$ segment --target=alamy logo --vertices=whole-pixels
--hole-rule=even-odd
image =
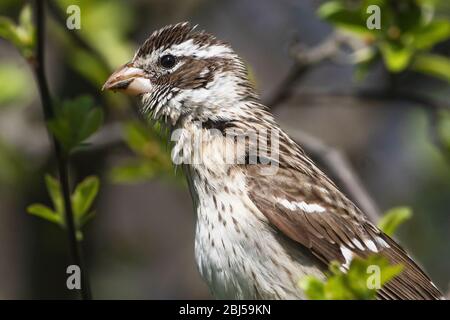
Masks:
[[[379,266],[377,265],[369,265],[366,270],[367,274],[370,274],[367,279],[366,284],[368,289],[377,289],[375,290],[381,289],[381,270]]]
[[[377,5],[369,5],[367,8],[366,13],[370,14],[366,21],[366,25],[369,30],[377,29],[381,29],[381,10],[379,6]]]
[[[66,270],[66,273],[69,274],[66,281],[66,287],[70,290],[75,290],[73,289],[80,290],[81,288],[81,270],[79,266],[77,265],[69,265]]]
[[[81,11],[79,6],[77,5],[71,5],[67,7],[66,13],[69,15],[66,20],[66,27],[70,30],[77,30],[81,29]]]

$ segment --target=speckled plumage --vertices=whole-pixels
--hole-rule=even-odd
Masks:
[[[130,65],[143,71],[150,91],[141,93],[144,114],[168,125],[176,135],[172,154],[174,162],[181,165],[185,171],[197,216],[195,254],[200,272],[217,298],[246,299],[305,299],[297,284],[300,278],[306,275],[314,275],[322,279],[328,264],[333,260],[339,261],[344,272],[354,256],[365,257],[376,252],[386,256],[391,262],[404,264],[405,271],[378,291],[380,299],[436,299],[443,296],[425,274],[396,242],[376,228],[356,206],[340,192],[334,184],[279,127],[272,116],[260,102],[248,78],[244,64],[229,45],[204,32],[197,32],[187,23],[166,27],[152,34],[137,52]],[[176,58],[176,64],[169,68],[162,68],[159,61],[161,56],[170,54]],[[258,142],[242,139],[249,132],[268,132],[268,136]],[[198,161],[191,161],[199,150]],[[203,138],[194,144],[197,135]],[[228,161],[231,153],[235,161]]]

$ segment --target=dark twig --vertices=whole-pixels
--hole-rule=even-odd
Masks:
[[[76,237],[76,228],[71,203],[68,168],[68,159],[60,144],[53,135],[50,136],[53,141],[63,196],[65,213],[65,222],[67,231],[70,253],[72,262],[81,268],[81,284],[82,282],[81,294],[83,299],[91,299],[91,291],[86,269],[83,262],[82,256],[81,247]],[[51,97],[45,72],[44,56],[45,36],[45,15],[44,0],[35,0],[35,13],[37,32],[37,45],[36,56],[32,64],[36,77],[39,89],[45,120],[48,121],[54,117],[54,111]]]
[[[273,110],[279,106],[291,93],[294,86],[307,72],[315,66],[323,62],[334,59],[340,55],[341,51],[341,45],[349,41],[348,39],[336,33],[332,35],[315,47],[310,48],[306,48],[298,44],[294,44],[291,49],[291,55],[295,61],[294,65],[283,81],[278,86],[270,97],[265,103]]]

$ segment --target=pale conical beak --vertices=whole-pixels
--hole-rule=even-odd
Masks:
[[[101,90],[107,90],[120,91],[126,94],[133,95],[137,95],[150,92],[152,91],[152,85],[150,80],[143,70],[139,68],[134,67],[132,63],[129,63],[124,65],[114,72],[107,80],[103,86]]]

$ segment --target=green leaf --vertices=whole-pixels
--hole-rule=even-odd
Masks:
[[[446,40],[450,37],[450,22],[446,20],[435,20],[424,26],[414,33],[414,44],[416,48],[421,49],[429,49],[433,47],[436,43],[442,42]]]
[[[444,56],[439,55],[435,54],[430,54],[422,53],[424,54],[417,55],[414,60],[411,67],[415,71],[427,74],[441,79],[445,81],[450,82],[450,59]]]
[[[95,211],[92,211],[87,213],[82,216],[81,217],[78,221],[78,225],[80,228],[95,217],[96,213]]]
[[[80,220],[83,215],[87,214],[92,204],[98,193],[100,184],[98,177],[94,176],[89,176],[77,185],[73,193],[72,197],[72,206],[76,219]]]
[[[74,143],[72,138],[71,135],[71,130],[69,122],[64,120],[65,119],[58,118],[47,121],[47,126],[50,131],[63,146],[65,150],[70,150],[74,147]]]
[[[62,216],[52,210],[46,206],[39,204],[33,204],[27,207],[27,212],[32,215],[34,215],[43,219],[59,225],[63,225],[63,223]]]
[[[30,31],[34,29],[33,22],[32,9],[30,5],[28,4],[27,3],[22,9],[19,16],[19,25],[25,29],[25,30]]]
[[[0,17],[0,37],[1,37],[9,41],[19,49],[22,54],[25,58],[29,58],[32,56],[36,38],[35,35],[35,30],[32,21],[32,12],[29,3],[22,8],[19,18],[19,23],[17,26],[14,21],[6,17]]]
[[[79,143],[85,140],[98,130],[101,125],[103,121],[103,113],[102,109],[98,108],[94,108],[88,112],[79,130],[78,135],[78,143]]]
[[[64,208],[64,204],[62,195],[61,188],[59,181],[47,174],[46,176],[45,174],[45,180],[47,188],[55,209],[58,214],[63,215],[65,211]]]
[[[403,47],[397,44],[389,42],[384,42],[380,44],[380,50],[382,54],[385,64],[388,70],[395,73],[405,70],[408,66],[412,58],[413,54],[412,49],[407,47]]]
[[[390,236],[392,236],[400,225],[412,217],[412,210],[408,207],[397,207],[389,210],[385,214],[378,223],[378,227],[385,233]]]
[[[63,145],[65,152],[70,153],[76,148],[82,146],[83,142],[98,130],[103,120],[103,111],[99,108],[93,107],[93,99],[89,96],[81,96],[71,100],[65,100],[56,110],[56,117],[48,122],[48,129],[52,132],[59,142]]]
[[[309,299],[314,300],[326,300],[324,288],[324,283],[318,279],[313,276],[306,276],[300,280],[299,284],[298,284],[301,289],[305,291],[305,293]]]
[[[15,28],[16,28],[14,21],[8,17],[0,16],[0,37],[4,38],[4,39],[9,41],[16,45],[18,44],[18,39]]]
[[[71,197],[71,204],[73,211],[76,229],[76,236],[78,241],[83,240],[83,235],[81,231],[82,226],[95,216],[95,211],[89,211],[92,204],[99,191],[99,179],[94,176],[89,176],[77,185]],[[30,205],[27,209],[28,213],[35,215],[64,227],[65,227],[65,215],[64,204],[59,181],[48,175],[45,176],[46,185],[56,211],[53,210],[41,204],[36,204]]]
[[[329,278],[324,287],[325,289],[325,296],[327,300],[354,300],[359,298],[354,295],[350,288],[346,278],[343,273]]]
[[[333,300],[349,300],[362,299],[367,300],[376,299],[376,291],[401,272],[403,268],[401,265],[390,265],[388,260],[384,257],[380,255],[373,255],[363,259],[359,257],[354,257],[349,266],[347,271],[342,271],[340,262],[332,262],[329,267],[330,272],[325,282],[313,276],[304,277],[299,283],[300,288],[304,290],[308,298],[314,300],[322,299]]]
[[[319,17],[329,22],[334,24],[339,27],[356,33],[361,34],[369,35],[374,33],[375,31],[368,29],[366,25],[366,21],[359,10],[350,10],[344,6],[344,4],[340,1],[328,1],[320,6],[317,13]]]

